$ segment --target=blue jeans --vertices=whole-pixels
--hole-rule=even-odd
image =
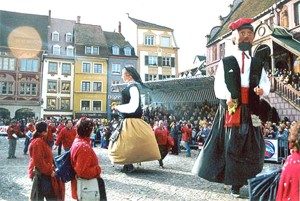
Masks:
[[[178,139],[177,137],[178,141],[178,145],[177,143],[178,147],[178,152],[181,152],[180,143],[181,145],[182,134],[178,134]]]
[[[189,141],[185,141],[184,144],[185,144],[186,152],[186,156],[190,157],[191,155],[191,151],[189,146],[190,142]]]

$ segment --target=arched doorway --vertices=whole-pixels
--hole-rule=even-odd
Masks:
[[[10,114],[9,110],[4,108],[0,108],[0,117],[3,119],[10,119]]]
[[[271,59],[270,54],[271,56],[271,50],[269,46],[263,44],[259,46],[254,54],[255,54],[255,57],[259,59],[263,62],[264,68],[266,71],[267,73],[270,69],[271,71]]]
[[[15,113],[15,118],[18,119],[22,119],[33,118],[35,117],[35,113],[31,110],[33,109],[25,108],[20,108],[22,109],[18,109]]]

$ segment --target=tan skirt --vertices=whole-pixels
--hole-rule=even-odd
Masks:
[[[144,120],[136,118],[126,118],[123,122],[119,137],[115,142],[110,141],[108,149],[109,157],[113,164],[129,164],[142,162],[147,161],[159,160],[161,157],[156,139],[153,131],[149,124],[147,124]]]

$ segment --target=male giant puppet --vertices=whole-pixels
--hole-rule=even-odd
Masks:
[[[234,53],[230,56],[223,58],[219,63],[215,78],[214,88],[216,97],[220,100],[220,104],[214,120],[212,129],[201,152],[196,161],[191,172],[209,181],[223,183],[227,185],[231,185],[231,194],[237,198],[240,193],[240,188],[247,183],[247,179],[251,178],[261,171],[263,167],[265,146],[260,125],[258,118],[260,96],[267,96],[270,90],[270,83],[261,63],[257,59],[250,56],[251,49],[254,36],[253,26],[251,24],[254,19],[246,18],[242,18],[230,24],[229,28],[232,30],[232,40],[233,44],[236,48]]]

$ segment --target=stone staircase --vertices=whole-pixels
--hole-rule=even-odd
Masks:
[[[272,107],[276,108],[277,111],[281,121],[282,119],[283,121],[284,117],[288,117],[290,120],[291,121],[299,121],[300,119],[300,111],[297,107],[290,103],[287,99],[282,97],[276,93],[271,91],[268,97],[268,98]]]

